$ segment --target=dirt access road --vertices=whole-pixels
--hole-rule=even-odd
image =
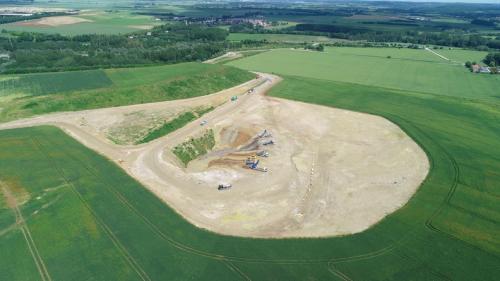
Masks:
[[[0,129],[50,124],[60,127],[83,144],[113,160],[125,170],[194,225],[222,234],[252,237],[315,237],[350,234],[365,230],[405,204],[428,174],[429,162],[423,150],[397,126],[383,118],[371,115],[268,97],[264,94],[281,79],[277,76],[261,73],[259,78],[241,85],[212,95],[185,100],[84,111],[52,114],[1,124]],[[133,112],[155,108],[168,111],[197,104],[219,103],[221,99],[227,101],[201,118],[208,123],[202,127],[199,119],[166,136],[146,144],[122,146],[112,143],[103,132]],[[213,151],[183,167],[170,150],[178,144],[204,133],[208,129],[213,129],[216,139],[216,145]],[[243,168],[245,157],[266,149],[270,157],[261,157],[259,167],[269,168],[267,173]],[[219,183],[231,183],[233,188],[223,191],[216,190]],[[255,137],[265,130],[272,135],[261,138]],[[228,100],[234,94],[240,98],[233,103]],[[273,140],[275,145],[263,146],[269,140]],[[255,88],[254,93],[247,93],[250,88]]]

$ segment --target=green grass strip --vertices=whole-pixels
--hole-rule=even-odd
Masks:
[[[193,113],[191,112],[187,112],[183,113],[174,119],[170,121],[164,123],[161,127],[157,128],[150,132],[144,137],[139,141],[135,143],[137,144],[146,143],[158,138],[165,136],[174,131],[183,127],[190,122],[194,120],[215,109],[215,107],[211,106],[207,108],[201,108],[197,110]]]
[[[144,138],[137,142],[138,144],[150,142],[151,141],[164,136],[184,126],[198,117],[191,112],[185,112],[180,115],[169,122],[165,122],[162,126],[148,133]]]
[[[191,138],[190,140],[178,145],[172,150],[174,154],[178,157],[185,166],[191,161],[205,154],[212,149],[215,145],[215,140],[214,133],[212,129],[210,129],[202,136],[198,138]]]

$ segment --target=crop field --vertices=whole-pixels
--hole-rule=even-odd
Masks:
[[[204,95],[219,91],[242,83],[254,78],[254,74],[238,69],[222,65],[213,65],[198,63],[185,63],[183,64],[137,68],[52,73],[3,76],[0,81],[1,94],[0,105],[3,109],[0,113],[0,120],[5,120],[38,114],[59,111],[78,110],[154,102],[192,97]],[[22,96],[23,98],[9,99],[9,96],[15,97]]]
[[[326,48],[324,52],[314,52],[299,50],[280,49],[228,63],[228,64],[250,70],[257,70],[267,72],[273,72],[286,75],[293,75],[366,85],[370,85],[392,89],[405,90],[450,96],[491,101],[497,101],[500,97],[498,90],[500,75],[478,75],[472,74],[460,63],[446,61],[428,51],[422,50],[377,48]],[[449,50],[443,53],[451,58],[460,60],[470,57],[471,61],[484,57],[486,53],[471,51]]]
[[[498,203],[500,174],[496,171],[500,163],[499,112],[486,103],[466,101],[449,97],[391,90],[354,84],[286,75],[285,80],[270,92],[274,96],[381,115],[398,124],[424,148],[433,165],[429,176],[408,204],[367,231],[350,236],[315,239],[285,239],[279,240],[249,239],[217,235],[194,227],[108,160],[86,148],[57,129],[46,127],[0,131],[0,176],[3,198],[13,194],[20,213],[2,203],[0,210],[0,251],[16,253],[16,258],[6,255],[0,256],[1,278],[8,280],[31,280],[49,276],[53,280],[184,280],[188,279],[219,280],[495,280],[500,272],[500,208]],[[24,223],[14,224],[17,216],[22,216]],[[37,263],[46,269],[37,270]],[[30,237],[23,236],[29,230]]]
[[[57,24],[52,26],[36,24],[36,20],[31,24],[26,24],[26,22],[4,24],[0,25],[0,29],[5,29],[11,31],[39,32],[44,33],[58,33],[64,35],[93,34],[111,34],[128,33],[144,29],[148,29],[160,23],[154,20],[154,18],[149,16],[135,15],[125,11],[119,12],[89,11],[75,16],[86,21],[72,24]]]
[[[0,95],[6,95],[18,93],[31,95],[35,96],[82,90],[87,90],[111,86],[112,82],[103,70],[92,70],[90,71],[67,72],[55,73],[45,73],[14,76],[4,76],[0,81]]]

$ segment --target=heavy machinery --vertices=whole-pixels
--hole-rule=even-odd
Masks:
[[[262,145],[266,146],[269,145],[273,145],[276,143],[272,140],[268,140],[270,141],[263,142]]]
[[[252,170],[254,170],[262,172],[266,172],[268,171],[267,168],[264,168],[258,167],[260,160],[257,159],[256,156],[254,156],[247,158],[247,160],[245,162],[246,167]]]
[[[258,136],[258,138],[265,138],[272,137],[272,134],[268,131],[267,130],[268,129],[263,130]]]
[[[267,151],[263,150],[264,151],[260,151],[256,153],[257,156],[262,157],[269,157],[269,153]]]
[[[245,165],[248,167],[250,167],[257,164],[255,163],[258,163],[258,161],[255,155],[254,155],[250,157],[248,157],[245,161]]]
[[[224,190],[230,189],[232,186],[231,184],[226,184],[222,183],[224,184],[220,184],[219,183],[218,188],[219,191]]]

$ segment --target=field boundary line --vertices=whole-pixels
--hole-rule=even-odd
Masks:
[[[221,262],[232,271],[239,275],[241,278],[247,281],[251,281],[253,280],[240,269],[235,265],[229,261],[224,259],[221,259]]]
[[[0,237],[4,235],[5,235],[11,231],[12,231],[17,228],[17,223],[14,223],[0,230]]]
[[[439,143],[426,133],[426,132],[414,125],[404,118],[388,114],[386,114],[394,119],[387,118],[392,121],[398,118],[416,130],[434,144],[438,149],[444,153],[444,155],[450,162],[454,173],[452,181],[453,181],[445,197],[438,207],[433,213],[424,223],[427,229],[435,233],[438,233],[461,242],[474,249],[485,252],[498,258],[500,258],[500,256],[485,250],[480,247],[436,227],[432,224],[434,219],[436,219],[443,211],[447,207],[456,208],[456,205],[451,203],[451,200],[458,186],[460,178],[460,167],[458,163],[451,153],[450,153]],[[425,151],[431,161],[431,164],[434,165],[434,160],[428,151],[421,143],[421,142],[414,138],[412,134],[403,128],[402,129]],[[399,124],[398,122],[394,121],[394,123]]]
[[[340,278],[344,281],[354,281],[349,276],[343,273],[339,270],[333,265],[328,265],[327,268],[328,271],[335,276],[339,277]]]
[[[52,279],[39,252],[24,218],[15,198],[10,192],[3,181],[0,180],[0,185],[4,194],[5,198],[10,198],[13,202],[12,210],[15,214],[16,220],[16,224],[20,226],[21,231],[27,244],[29,250],[34,261],[41,278],[44,281],[52,281]]]
[[[432,268],[426,263],[417,258],[411,256],[403,252],[398,252],[400,253],[395,252],[394,254],[407,259],[416,261],[421,265],[428,270],[429,274],[430,273],[441,280],[452,281],[452,279],[445,275],[437,271],[436,271]]]
[[[71,188],[75,194],[83,204],[86,208],[92,215],[96,221],[108,236],[119,252],[122,256],[136,273],[143,281],[152,281],[152,280],[140,265],[134,258],[127,250],[107,225],[88,204],[72,182],[67,179],[63,172],[48,153],[44,151],[42,144],[35,138],[31,138],[35,144],[44,155],[52,162],[53,162],[53,166],[62,178]]]

